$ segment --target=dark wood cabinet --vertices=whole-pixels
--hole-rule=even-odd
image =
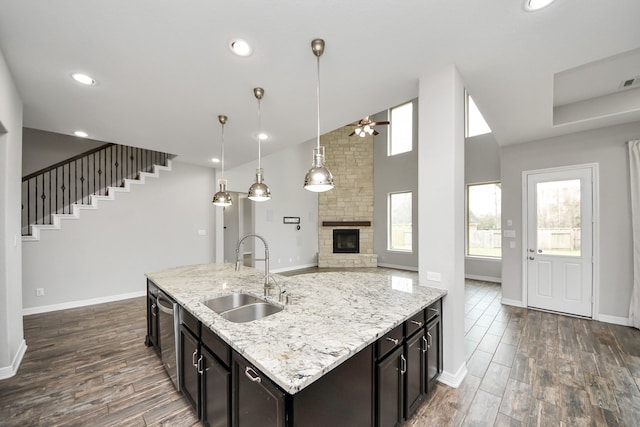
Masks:
[[[158,289],[152,282],[148,281],[147,286],[147,333],[145,341],[145,345],[154,347],[155,351],[160,355],[160,350],[158,322],[159,322],[158,316],[157,297]]]
[[[431,393],[435,386],[437,379],[442,371],[442,325],[440,315],[428,323],[426,330],[426,342],[427,348],[426,352],[425,389],[425,393]]]
[[[232,388],[233,392],[232,405],[233,414],[232,418],[234,427],[251,427],[255,426],[268,427],[285,427],[285,393],[281,390],[256,368],[235,352],[232,357],[233,370],[232,375],[233,383]]]
[[[383,359],[377,363],[376,373],[377,377],[377,427],[398,426],[402,424],[404,417],[403,409],[404,407],[404,375],[406,371],[406,360],[404,356],[404,350],[403,345],[399,347]]]
[[[201,398],[202,404],[201,419],[205,426],[210,427],[228,427],[230,424],[230,401],[229,397],[230,383],[230,372],[205,346],[201,346],[201,365],[202,369],[201,382]]]
[[[417,330],[411,337],[407,339],[404,346],[407,363],[407,369],[405,383],[405,400],[404,415],[407,420],[410,417],[424,400],[425,392],[425,382],[426,348],[425,331],[424,328]]]
[[[197,414],[201,414],[200,383],[200,374],[198,368],[201,363],[201,352],[199,339],[193,335],[191,331],[182,324],[180,330],[181,355],[180,378],[180,386],[183,393],[186,398],[192,406]]]

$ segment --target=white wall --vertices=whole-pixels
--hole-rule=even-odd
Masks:
[[[22,322],[21,263],[22,255],[20,242],[21,200],[21,164],[22,142],[22,102],[2,53],[0,52],[0,110],[0,380],[14,375],[26,349],[24,339]]]
[[[599,263],[599,299],[596,303],[596,318],[601,315],[620,320],[627,318],[633,280],[632,261],[631,218],[629,194],[629,170],[626,141],[640,138],[640,122],[605,128],[527,143],[503,147],[501,163],[502,187],[502,213],[503,229],[510,228],[516,230],[515,249],[503,248],[503,263],[502,282],[503,298],[512,301],[523,301],[522,288],[523,233],[522,216],[522,171],[590,163],[599,163],[600,202]],[[505,227],[507,220],[513,220],[513,227]]]
[[[263,236],[269,244],[270,260],[270,269],[275,272],[317,265],[318,237],[318,195],[303,189],[304,176],[311,166],[312,152],[316,140],[312,140],[262,158],[262,167],[264,171],[264,181],[270,188],[273,199],[263,202],[251,202],[254,207],[254,232]],[[246,192],[255,180],[256,161],[225,171],[229,191]],[[285,216],[290,217],[300,217],[300,231],[296,230],[296,225],[282,223]],[[255,253],[262,257],[262,244],[257,244]],[[244,246],[253,242],[245,241],[243,250],[251,249]]]
[[[145,272],[182,265],[212,262],[215,258],[214,244],[215,206],[210,202],[215,190],[213,169],[185,164],[173,161],[173,171],[160,171],[160,178],[147,178],[145,185],[133,185],[130,193],[117,193],[113,201],[100,201],[97,210],[82,210],[80,219],[63,221],[61,230],[42,230],[40,241],[23,243],[23,299],[26,313],[46,311],[142,294],[146,288]],[[44,288],[45,295],[37,298],[35,288]],[[198,230],[206,230],[207,236],[198,236]]]
[[[490,133],[465,139],[465,184],[489,182],[494,181],[500,181],[500,148],[495,139],[492,133]],[[465,258],[465,277],[483,280],[489,280],[499,282],[501,279],[502,261],[498,259]]]
[[[34,129],[28,128],[23,128],[22,167],[22,176],[25,176],[61,161],[68,159],[76,155],[104,145],[105,142],[98,141]]]

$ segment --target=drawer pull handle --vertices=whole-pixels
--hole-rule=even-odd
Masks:
[[[411,323],[418,326],[419,327],[421,327],[423,324],[423,322],[412,320],[411,319]]]
[[[257,374],[251,367],[247,366],[245,370],[245,375],[253,382],[261,383],[261,379]],[[253,374],[253,375],[251,374],[252,372]]]
[[[428,341],[427,340],[425,336],[422,337],[422,338],[424,345],[422,352],[425,353],[426,353],[429,347]]]
[[[192,357],[192,365],[197,368],[198,367],[196,359],[198,350],[197,349],[193,352]]]
[[[399,340],[394,338],[388,337],[386,337],[386,340],[391,342],[395,345],[397,345],[399,342]]]
[[[432,345],[432,337],[430,333],[428,331],[427,333],[428,343],[428,347],[429,349]]]
[[[405,374],[407,370],[407,362],[404,356],[405,355],[401,355],[401,374]]]

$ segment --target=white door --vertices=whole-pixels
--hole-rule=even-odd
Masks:
[[[592,317],[593,271],[593,182],[592,178],[593,172],[591,166],[537,173],[527,173],[526,223],[527,227],[526,248],[527,305],[530,307],[588,317]]]

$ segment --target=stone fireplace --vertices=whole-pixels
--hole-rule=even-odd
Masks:
[[[333,253],[359,253],[359,239],[360,241],[359,229],[339,229],[335,228],[337,229],[333,229]]]
[[[347,126],[321,136],[321,145],[325,146],[325,163],[334,176],[335,186],[333,190],[319,194],[319,236],[318,267],[377,267],[377,256],[374,252],[373,231],[373,137],[369,136],[364,138],[349,135],[354,129]],[[358,235],[358,252],[348,251],[334,252],[334,232],[341,236],[345,230],[356,230]]]

